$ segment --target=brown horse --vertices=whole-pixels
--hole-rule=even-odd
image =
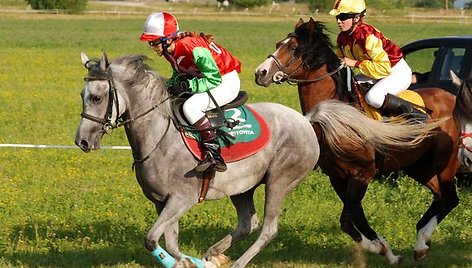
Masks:
[[[308,116],[319,138],[321,152],[319,166],[328,176],[335,191],[344,204],[340,220],[342,230],[351,236],[364,250],[386,256],[391,264],[397,263],[401,258],[393,254],[387,242],[370,227],[364,214],[361,202],[365,194],[369,183],[375,175],[384,174],[394,171],[401,170],[421,184],[429,188],[433,194],[433,202],[416,225],[417,233],[414,258],[418,261],[426,257],[428,252],[432,234],[436,227],[459,202],[454,182],[454,175],[459,166],[457,157],[459,130],[458,123],[454,116],[455,96],[439,88],[429,88],[418,91],[427,108],[431,110],[432,121],[440,119],[440,128],[435,134],[424,140],[417,146],[413,146],[407,149],[391,147],[381,148],[366,137],[365,144],[349,144],[347,139],[337,139],[333,145],[327,137],[324,127],[317,118],[316,109]],[[255,76],[257,85],[268,86],[273,82],[280,83],[285,82],[297,84],[303,115],[325,100],[335,99],[351,104],[359,109],[358,94],[349,92],[346,80],[347,69],[340,65],[340,61],[333,51],[333,46],[323,24],[310,18],[306,23],[302,19],[296,24],[294,32],[276,44],[276,50],[256,69]],[[333,147],[345,152],[342,156],[329,149]]]

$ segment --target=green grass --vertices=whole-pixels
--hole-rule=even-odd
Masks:
[[[78,150],[0,148],[0,224],[0,267],[148,267],[157,265],[144,248],[143,237],[156,218],[153,207],[141,192],[131,169],[131,152],[103,150],[86,155]],[[0,17],[0,143],[72,144],[80,117],[81,107],[80,93],[86,71],[80,62],[80,52],[85,51],[89,56],[98,57],[103,49],[113,58],[130,53],[146,54],[153,60],[149,63],[161,74],[170,75],[170,66],[162,59],[157,59],[146,45],[138,41],[146,16],[70,16],[32,15],[31,18],[15,15]],[[250,267],[362,267],[365,262],[368,267],[388,267],[386,260],[376,255],[359,255],[353,242],[339,228],[340,202],[323,174],[316,171],[288,197],[282,212],[278,237],[252,261]],[[429,192],[409,179],[405,178],[393,184],[374,182],[370,185],[364,204],[367,216],[374,228],[392,244],[395,253],[404,255],[404,267],[472,267],[472,200],[470,188],[460,188],[461,203],[440,225],[434,234],[432,251],[424,262],[416,264],[411,260],[415,237],[415,224],[432,200]],[[299,110],[298,97],[295,87],[284,85],[267,88],[257,87],[253,81],[253,70],[273,50],[276,43],[292,30],[298,18],[268,19],[244,17],[219,20],[182,14],[181,29],[204,31],[215,35],[217,41],[229,49],[243,63],[242,87],[250,93],[250,102],[269,101],[278,102]],[[184,252],[200,257],[208,247],[230,231],[236,223],[235,214],[228,199],[200,204],[184,216],[181,222],[181,246]],[[421,37],[470,33],[470,25],[430,22],[413,25],[408,21],[389,22],[377,19],[371,21],[400,45]],[[103,145],[127,145],[124,130],[120,129],[104,138]],[[253,235],[227,252],[235,260],[257,237]],[[263,208],[262,189],[257,192],[256,204],[260,215]],[[334,38],[337,28],[328,18],[324,18]]]

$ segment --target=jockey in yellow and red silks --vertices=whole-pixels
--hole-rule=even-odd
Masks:
[[[219,106],[229,103],[237,97],[240,90],[240,83],[239,74],[241,70],[241,63],[223,47],[215,43],[212,36],[194,32],[181,32],[174,16],[166,12],[150,13],[145,24],[144,31],[140,38],[143,41],[147,41],[152,49],[160,56],[164,56],[173,68],[173,73],[167,84],[169,91],[172,95],[178,96],[185,92],[193,93],[183,104],[183,112],[188,121],[200,132],[205,155],[203,160],[196,166],[195,171],[202,172],[208,170],[224,172],[227,168],[222,157],[219,144],[216,140],[216,133],[204,112],[216,108],[207,91],[211,94]]]
[[[412,77],[412,71],[404,59],[401,49],[377,29],[363,20],[366,12],[366,6],[364,0],[336,0],[333,9],[328,13],[336,18],[337,23],[341,31],[337,38],[337,47],[335,51],[338,56],[345,65],[352,68],[357,68],[361,74],[357,78],[360,80],[376,80],[376,84],[366,93],[365,98],[366,102],[371,106],[378,109],[385,115],[398,115],[405,114],[407,118],[413,118],[418,121],[423,122],[428,119],[428,115],[415,108],[409,103],[396,96],[405,90],[410,86]]]

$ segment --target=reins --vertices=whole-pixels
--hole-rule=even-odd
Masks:
[[[303,59],[300,64],[294,71],[289,74],[285,73],[285,69],[298,59],[300,59],[294,56],[296,55],[292,55],[291,59],[284,65],[280,60],[275,54],[271,54],[266,58],[272,58],[277,66],[278,70],[273,76],[273,81],[278,84],[285,82],[292,85],[303,83],[312,83],[320,81],[333,75],[341,71],[346,65],[341,64],[334,70],[324,74],[312,79],[300,79],[292,78],[293,75],[297,73],[303,68],[304,63]],[[296,33],[291,33],[286,37],[291,38],[296,37]]]

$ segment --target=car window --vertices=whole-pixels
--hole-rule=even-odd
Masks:
[[[447,81],[451,80],[450,74],[449,72],[450,70],[454,71],[458,76],[460,73],[466,49],[464,48],[449,48],[446,53],[445,56],[443,63],[441,67],[440,78],[441,81]]]
[[[433,65],[438,50],[437,46],[433,48],[427,48],[413,51],[405,55],[405,59],[409,65],[414,75],[413,83],[426,83],[429,75],[432,69]]]

